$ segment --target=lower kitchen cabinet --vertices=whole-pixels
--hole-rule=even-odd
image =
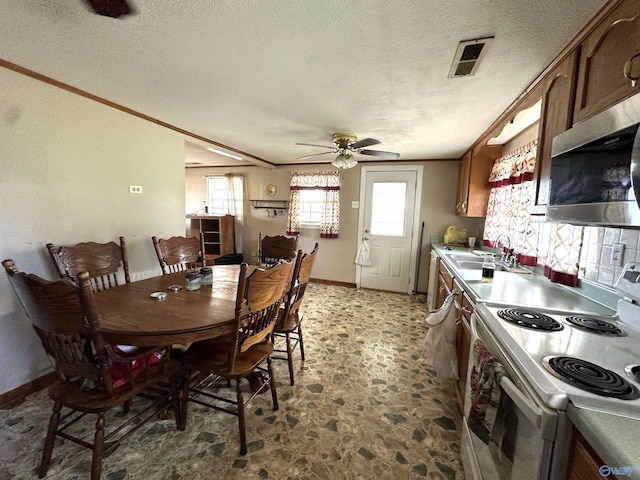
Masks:
[[[452,290],[453,286],[453,278],[450,272],[446,268],[443,264],[440,259],[438,259],[437,268],[438,281],[437,284],[436,297],[435,308],[441,308],[445,300]]]
[[[461,409],[464,410],[464,403],[471,343],[471,316],[474,310],[473,305],[466,294],[462,293],[462,303],[458,319],[456,340],[457,350],[458,370],[457,393]]]
[[[604,478],[599,473],[600,468],[604,463],[603,461],[591,446],[586,439],[582,436],[578,430],[574,428],[572,438],[569,456],[569,462],[566,480],[595,480]],[[613,479],[618,478],[610,474],[606,479]]]
[[[451,293],[455,294],[454,308],[457,310],[456,315],[456,344],[458,371],[458,379],[456,385],[456,392],[461,410],[464,408],[464,393],[465,393],[471,342],[471,316],[474,311],[474,307],[473,303],[453,276],[443,263],[438,258],[438,279],[435,308],[439,308],[443,305],[444,301]]]

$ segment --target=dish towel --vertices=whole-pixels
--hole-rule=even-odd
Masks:
[[[355,260],[355,264],[362,266],[371,266],[370,249],[369,244],[367,239],[363,239],[358,248]]]
[[[455,294],[450,294],[445,300],[442,306],[438,309],[428,312],[425,316],[425,321],[429,327],[429,330],[426,337],[426,359],[429,364],[441,378],[454,379],[458,379],[458,369],[456,339],[456,324],[457,310],[454,305],[455,298]]]
[[[473,366],[469,377],[470,385],[471,403],[467,422],[471,430],[486,444],[500,442],[503,428],[502,408],[504,399],[502,398],[503,392],[500,386],[500,378],[506,374],[503,366],[497,362],[482,342],[476,341],[473,348]]]

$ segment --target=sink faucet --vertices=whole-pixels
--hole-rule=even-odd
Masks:
[[[506,253],[503,253],[501,259],[502,264],[508,267],[512,268],[517,266],[517,256],[511,248],[511,242],[510,238],[507,234],[503,233],[497,236],[497,238],[494,244],[494,247],[499,248],[499,242],[502,237],[505,237],[507,241],[507,249]]]

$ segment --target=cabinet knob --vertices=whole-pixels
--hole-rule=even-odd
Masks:
[[[634,60],[640,57],[640,51],[631,56],[625,63],[623,71],[624,77],[631,81],[631,86],[635,88],[638,84],[638,81],[640,77],[631,75],[631,72]]]

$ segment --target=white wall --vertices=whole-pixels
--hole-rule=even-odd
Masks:
[[[83,241],[108,242],[123,235],[127,243],[132,275],[136,278],[161,273],[149,237],[184,234],[184,141],[182,136],[162,127],[8,70],[0,69],[0,206],[0,260],[12,258],[20,270],[54,280],[55,274],[45,248],[46,243],[73,244]],[[0,362],[3,367],[0,376],[0,394],[9,391],[50,371],[51,366],[19,305],[4,272],[0,277]],[[129,194],[131,184],[143,186],[143,195]]]

